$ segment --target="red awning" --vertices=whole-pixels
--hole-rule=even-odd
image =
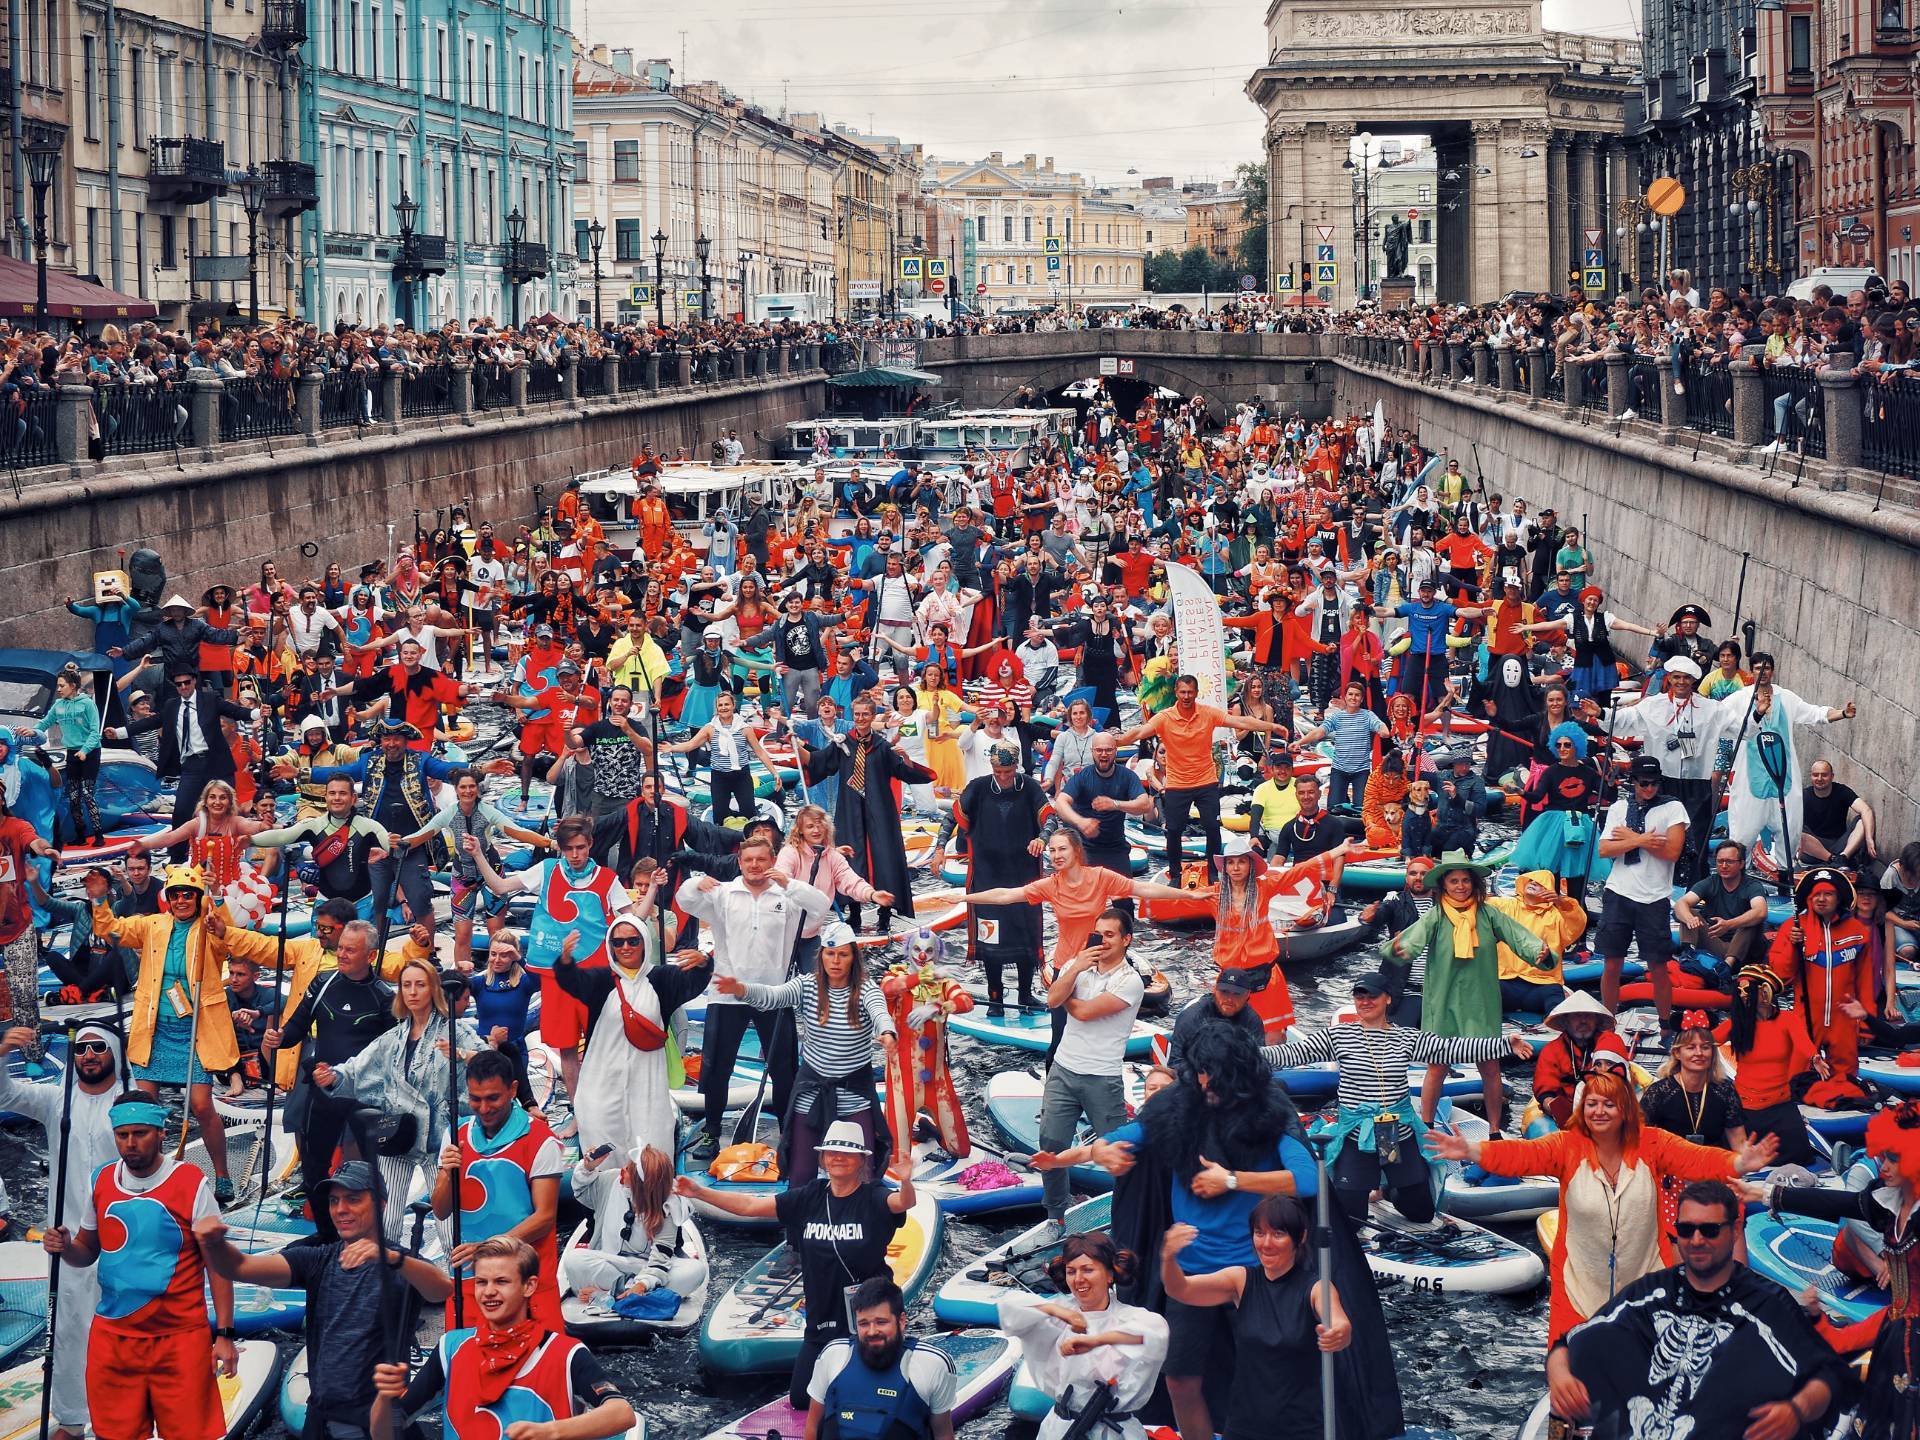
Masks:
[[[70,320],[122,320],[152,318],[158,315],[158,307],[152,302],[83,280],[69,272],[48,270],[48,313],[51,318]],[[33,317],[37,306],[37,271],[34,263],[0,255],[0,317],[14,318]]]

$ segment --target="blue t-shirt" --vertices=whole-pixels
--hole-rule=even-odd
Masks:
[[[1449,603],[1435,600],[1429,607],[1411,602],[1397,606],[1394,614],[1407,619],[1411,643],[1408,653],[1428,655],[1444,654],[1447,628],[1457,613],[1457,607]]]
[[[1077,814],[1095,819],[1099,825],[1097,836],[1084,840],[1088,847],[1104,851],[1124,850],[1128,845],[1124,829],[1127,815],[1120,811],[1098,811],[1093,806],[1093,800],[1101,794],[1120,802],[1135,800],[1144,792],[1139,776],[1125,766],[1116,763],[1112,775],[1102,778],[1090,763],[1076,771],[1066,784],[1065,793]]]
[[[1173,1222],[1192,1225],[1199,1234],[1177,1257],[1184,1274],[1206,1274],[1229,1266],[1258,1264],[1251,1241],[1250,1215],[1262,1196],[1243,1190],[1232,1190],[1209,1200],[1195,1195],[1188,1186],[1175,1182],[1170,1189]],[[1281,1135],[1272,1164],[1258,1167],[1262,1170],[1284,1169],[1294,1175],[1295,1195],[1304,1201],[1317,1195],[1317,1174],[1314,1159],[1304,1144],[1291,1135]],[[1139,1148],[1145,1146],[1145,1128],[1136,1120],[1106,1135],[1106,1140]]]
[[[472,1020],[481,1038],[486,1040],[495,1026],[505,1026],[510,1042],[519,1044],[527,1032],[528,1012],[532,998],[540,992],[541,984],[539,976],[523,968],[519,983],[513,987],[495,987],[490,975],[476,973],[470,988],[474,1000]]]
[[[1371,738],[1376,733],[1387,734],[1388,726],[1373,711],[1363,708],[1352,712],[1329,707],[1323,719],[1323,725],[1333,742],[1332,766],[1347,773],[1365,772],[1371,768],[1372,751]]]

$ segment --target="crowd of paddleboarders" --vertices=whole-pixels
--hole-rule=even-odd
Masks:
[[[1447,1294],[1526,1290],[1544,1277],[1539,1255],[1489,1226],[1536,1216],[1551,1296],[1537,1433],[1796,1437],[1840,1419],[1871,1440],[1920,1436],[1911,1215],[1920,1191],[1920,1115],[1902,989],[1920,946],[1920,843],[1890,846],[1817,737],[1857,715],[1846,696],[1801,698],[1737,612],[1721,634],[1698,602],[1644,625],[1610,609],[1601,559],[1573,518],[1502,496],[1376,414],[1326,422],[1150,395],[1126,415],[1102,386],[1076,429],[1025,458],[973,454],[939,485],[884,457],[852,497],[825,464],[801,503],[684,524],[663,496],[674,462],[635,457],[637,532],[611,535],[573,481],[524,525],[460,502],[398,552],[362,562],[311,536],[306,580],[266,562],[189,596],[148,550],[71,602],[74,645],[111,663],[99,693],[81,664],[56,676],[41,715],[0,738],[0,923],[10,1021],[0,1041],[0,1108],[46,1131],[50,1330],[41,1422],[63,1440],[217,1440],[236,1425],[235,1395],[273,1386],[290,1429],[316,1440],[399,1435],[438,1412],[446,1435],[532,1440],[648,1433],[596,1352],[697,1329],[710,1372],[787,1374],[787,1393],[717,1434],[942,1440],[1001,1396],[1046,1439],[1386,1437],[1410,1433],[1378,1286],[1400,1281]],[[947,1219],[1028,1210],[1037,1224],[938,1285],[926,1325]],[[1284,970],[1369,949],[1338,1014],[1298,1015]],[[171,796],[130,814],[96,793],[103,753],[142,747]],[[1211,935],[1206,972],[1170,978],[1141,954],[1145,938],[1183,927]],[[702,1227],[782,1241],[722,1295]],[[296,1314],[299,1370],[237,1386],[251,1345]],[[984,1118],[954,1083],[960,1047],[998,1047]]]

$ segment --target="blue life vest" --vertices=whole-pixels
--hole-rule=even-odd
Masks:
[[[853,1353],[829,1386],[823,1402],[822,1440],[922,1440],[930,1434],[930,1408],[905,1376],[908,1358],[919,1348],[916,1341],[907,1338],[895,1363],[887,1370],[874,1370],[860,1357],[856,1341],[847,1341]]]

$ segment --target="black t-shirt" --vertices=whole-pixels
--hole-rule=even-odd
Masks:
[[[991,533],[976,526],[956,527],[944,531],[944,537],[949,546],[949,557],[956,580],[965,587],[978,588],[980,579],[979,546],[983,542],[991,539]]]
[[[1738,919],[1749,910],[1754,899],[1764,899],[1768,892],[1759,882],[1749,877],[1743,876],[1738,886],[1729,893],[1718,875],[1714,873],[1690,887],[1690,893],[1696,898],[1705,920],[1717,919],[1728,920]]]
[[[410,1334],[419,1312],[418,1295],[399,1275],[385,1275],[376,1259],[347,1270],[338,1263],[347,1241],[298,1241],[279,1252],[292,1274],[292,1287],[308,1292],[305,1322],[308,1349],[310,1405],[321,1411],[346,1410],[370,1405],[374,1397],[372,1367],[384,1359],[382,1283],[384,1277],[394,1300],[404,1305],[400,1332]]]
[[[1282,827],[1277,847],[1281,858],[1293,863],[1314,857],[1332,849],[1349,837],[1343,821],[1321,810],[1311,821],[1303,822],[1303,817],[1297,816]]]
[[[797,1190],[789,1190],[776,1195],[776,1213],[788,1243],[800,1259],[809,1340],[827,1340],[849,1334],[844,1291],[869,1277],[890,1273],[885,1252],[906,1217],[889,1209],[890,1188],[878,1181],[868,1181],[848,1197],[832,1195],[829,1182],[824,1176]]]
[[[1819,796],[1811,785],[1803,789],[1803,827],[1806,832],[1818,837],[1842,837],[1849,827],[1848,813],[1858,799],[1857,793],[1847,786],[1836,782],[1825,797]]]

